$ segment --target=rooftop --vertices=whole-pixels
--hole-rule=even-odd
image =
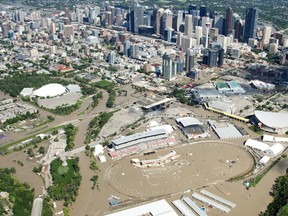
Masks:
[[[255,113],[256,118],[262,123],[267,126],[273,128],[288,128],[288,113],[282,113],[270,112],[260,111],[256,110]]]

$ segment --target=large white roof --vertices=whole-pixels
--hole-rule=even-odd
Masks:
[[[41,87],[33,92],[33,95],[40,97],[53,97],[64,94],[66,92],[66,88],[63,85],[55,83],[51,83]]]
[[[260,142],[256,140],[249,139],[245,142],[245,146],[247,146],[251,148],[259,150],[264,152],[266,150],[270,147],[268,144],[261,142]]]
[[[266,152],[271,154],[276,155],[283,151],[284,149],[283,145],[279,144],[281,143],[277,143],[273,145],[268,149],[267,148]]]
[[[273,128],[288,128],[288,113],[282,113],[270,112],[260,111],[256,110],[255,113],[256,118],[262,123],[267,126]]]
[[[176,119],[177,123],[179,124],[179,123],[184,127],[195,125],[200,125],[204,124],[202,123],[197,119],[193,117],[182,117],[184,118],[180,118]]]
[[[142,205],[132,208],[114,213],[107,215],[108,216],[134,216],[145,215],[149,213],[151,213],[148,215],[169,216],[177,216],[177,214],[173,209],[168,203],[166,200],[163,199],[158,201]]]

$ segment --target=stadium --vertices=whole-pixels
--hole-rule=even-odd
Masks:
[[[288,113],[281,113],[271,112],[259,111],[255,111],[254,115],[260,128],[265,131],[272,133],[281,134],[285,134],[288,130]]]
[[[51,97],[55,97],[64,94],[66,92],[66,88],[63,85],[55,83],[51,83],[41,87],[33,92],[33,96],[40,97],[45,97],[43,98]]]

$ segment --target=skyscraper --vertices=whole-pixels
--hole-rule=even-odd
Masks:
[[[163,60],[162,64],[163,76],[165,79],[170,80],[174,78],[176,74],[177,70],[177,61],[173,59],[173,56],[166,53],[165,53],[162,58]]]
[[[160,35],[161,31],[162,28],[163,30],[161,19],[162,21],[162,18],[164,10],[165,9],[161,8],[154,12],[155,18],[154,27],[155,33],[156,35]]]
[[[172,28],[172,22],[173,14],[171,10],[167,9],[163,12],[162,20],[163,26],[161,33],[161,35],[164,35],[164,30],[167,28]]]
[[[224,17],[220,15],[217,15],[216,17],[215,15],[214,28],[218,28],[219,30],[219,34],[223,34]]]
[[[114,51],[110,51],[112,52],[109,52],[108,56],[108,60],[109,64],[115,64],[116,60],[116,53]]]
[[[192,15],[193,13],[193,11],[197,10],[197,9],[196,5],[192,4],[189,4],[188,13]]]
[[[186,53],[185,69],[185,71],[188,73],[193,70],[191,69],[194,68],[195,62],[195,55],[192,49],[188,49]]]
[[[187,14],[186,13],[185,20],[185,29],[184,34],[190,37],[192,36],[193,29],[192,16],[193,15]]]
[[[256,36],[257,27],[258,13],[259,13],[258,8],[247,8],[246,11],[245,23],[244,34],[244,42],[248,43],[249,38],[255,38]]]
[[[207,15],[206,5],[205,7],[205,5],[201,5],[200,8],[200,17],[203,17]]]
[[[173,16],[172,24],[172,28],[176,31],[179,31],[180,25],[182,24],[183,16],[183,11],[179,11],[176,13],[177,14]]]
[[[224,35],[228,36],[226,35],[231,34],[234,27],[233,18],[233,12],[231,7],[228,7],[226,11],[226,18]]]
[[[135,4],[134,7],[134,31],[132,32],[138,33],[138,26],[143,24],[144,9],[141,5],[137,4]],[[133,21],[132,19],[131,21]],[[171,22],[172,24],[172,21]]]
[[[243,41],[243,34],[244,26],[242,20],[237,20],[235,23],[235,39],[236,39],[241,42]],[[268,40],[269,42],[269,39]]]
[[[271,36],[272,30],[271,26],[264,26],[263,33],[263,41],[264,45],[269,44],[269,40]]]
[[[208,60],[207,65],[210,67],[217,67],[218,65],[218,54],[219,56],[218,52],[218,49],[209,49]]]

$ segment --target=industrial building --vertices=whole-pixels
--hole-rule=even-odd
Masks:
[[[171,135],[164,129],[160,129],[156,130],[152,130],[140,133],[138,133],[123,137],[113,140],[111,144],[111,148],[109,150],[109,154],[112,158],[113,159],[117,159],[133,154],[147,150],[154,149],[162,148],[173,145],[176,143],[176,139]]]
[[[256,110],[254,114],[258,124],[262,130],[273,133],[280,134],[285,134],[288,130],[288,113],[282,112],[284,113],[268,112],[264,111],[260,111]]]
[[[238,84],[240,83],[234,82],[236,81],[222,82],[221,81],[216,83],[216,87],[219,92],[225,94],[244,94],[246,91]]]
[[[184,134],[188,139],[205,138],[209,136],[210,136],[209,132],[202,122],[201,122],[197,119],[193,117],[185,117],[176,119],[178,125]]]
[[[241,129],[234,125],[229,123],[225,122],[218,123],[217,121],[213,120],[209,120],[208,123],[213,130],[215,132],[219,139],[233,139],[242,138],[245,136],[247,136],[247,132],[242,129]]]

